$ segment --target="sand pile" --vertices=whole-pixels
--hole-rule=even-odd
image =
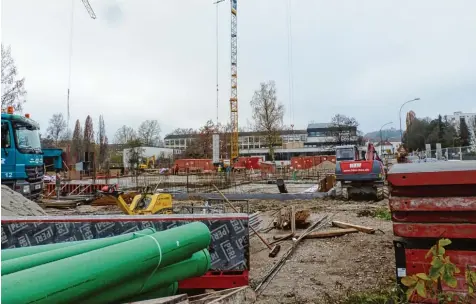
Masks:
[[[1,191],[1,198],[2,216],[46,216],[47,214],[38,204],[26,198],[19,193],[14,191],[8,187],[2,184]]]
[[[335,163],[329,161],[325,161],[323,162],[317,166],[315,166],[319,169],[335,169],[336,165]]]

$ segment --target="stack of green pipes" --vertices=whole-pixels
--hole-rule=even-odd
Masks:
[[[1,285],[1,302],[10,304],[37,303],[120,303],[144,300],[174,295],[178,288],[178,281],[205,274],[211,266],[211,259],[207,249],[210,243],[210,232],[207,226],[199,221],[160,232],[150,229],[108,238],[2,250]]]

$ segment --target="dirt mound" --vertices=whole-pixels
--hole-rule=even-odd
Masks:
[[[317,166],[315,166],[319,169],[327,169],[331,170],[330,169],[334,170],[336,166],[336,164],[332,162],[328,161],[325,161],[323,162]]]
[[[1,190],[1,198],[2,216],[47,216],[46,212],[36,203],[26,198],[19,193],[14,191],[6,186],[2,185]]]

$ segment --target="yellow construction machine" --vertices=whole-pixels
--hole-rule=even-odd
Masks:
[[[113,189],[106,191],[100,191],[101,194],[108,197],[113,198],[118,206],[125,214],[132,215],[140,215],[163,214],[173,214],[172,199],[172,195],[165,193],[150,193],[147,188],[143,193],[135,195],[132,199],[131,203],[128,204],[124,196],[124,192]]]
[[[139,169],[141,170],[150,169],[154,169],[155,167],[156,159],[154,154],[153,156],[146,158],[145,159],[140,165],[139,163]]]

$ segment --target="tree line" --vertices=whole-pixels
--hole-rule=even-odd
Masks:
[[[109,162],[108,148],[109,144],[105,126],[104,118],[101,114],[99,117],[97,133],[94,129],[93,120],[89,114],[85,119],[84,128],[81,126],[80,119],[76,120],[73,132],[69,129],[62,113],[56,113],[51,116],[44,138],[41,134],[41,143],[43,148],[63,148],[68,145],[70,146],[70,151],[73,163],[85,161],[88,153],[94,153],[94,156],[100,168],[104,168],[108,166]]]
[[[63,147],[69,144],[73,162],[78,162],[85,161],[88,153],[94,152],[98,164],[100,168],[104,168],[109,165],[110,160],[109,149],[109,140],[106,134],[106,128],[103,115],[99,115],[98,128],[95,132],[93,120],[89,114],[82,127],[80,120],[76,120],[73,133],[67,128],[67,124],[62,113],[56,113],[50,118],[48,127],[46,131],[46,136],[41,138],[43,148],[53,147]],[[143,146],[158,146],[161,144],[160,135],[160,126],[157,120],[147,120],[141,123],[137,131],[130,127],[124,125],[116,131],[114,138],[114,144],[120,145],[125,148]]]
[[[283,123],[285,111],[284,105],[278,101],[276,86],[274,81],[262,82],[259,88],[255,91],[250,103],[252,111],[252,120],[248,122],[247,128],[239,128],[238,132],[253,131],[259,133],[265,146],[267,147],[271,160],[275,160],[275,149],[282,144],[281,132],[287,130],[292,130],[291,126],[287,126]],[[209,119],[205,124],[197,130],[189,128],[179,128],[167,135],[189,135],[191,140],[187,145],[182,157],[187,158],[212,158],[213,154],[212,139],[214,133],[218,133],[220,140],[220,157],[225,158],[229,158],[231,141],[232,127],[230,123],[225,124],[215,123]],[[361,132],[358,131],[359,123],[355,118],[341,114],[338,114],[333,117],[325,135],[331,138],[331,145],[341,145],[355,143],[362,144],[364,140]]]
[[[404,133],[403,138],[403,142],[409,151],[425,150],[425,144],[431,144],[432,148],[435,148],[436,143],[441,143],[442,148],[452,147],[467,146],[474,144],[476,139],[474,136],[476,133],[476,118],[474,117],[468,121],[461,118],[459,122],[453,123],[439,115],[436,119],[427,118],[415,118],[407,125],[407,129]]]

